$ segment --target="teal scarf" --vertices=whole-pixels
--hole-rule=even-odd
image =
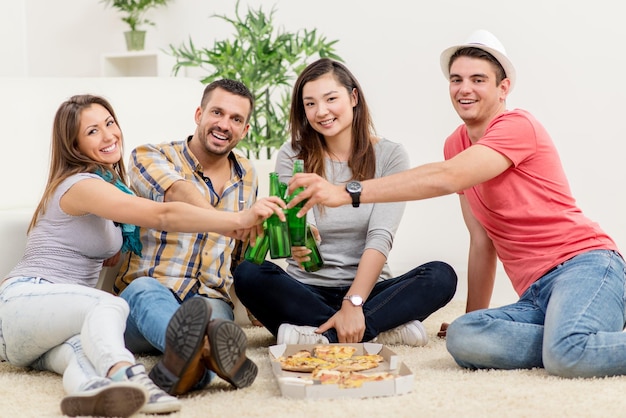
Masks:
[[[115,225],[121,227],[122,231],[123,242],[121,250],[123,252],[127,252],[131,251],[135,254],[141,257],[142,244],[139,235],[139,229],[137,226],[130,224],[126,224],[114,222]],[[134,194],[118,177],[112,184],[125,193],[132,195]],[[101,177],[107,182],[111,183],[113,179],[113,174],[109,171],[103,172],[99,169],[94,173]]]

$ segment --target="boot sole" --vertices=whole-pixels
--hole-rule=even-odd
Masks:
[[[243,388],[251,385],[254,381],[257,375],[258,371],[256,364],[246,357],[247,338],[244,332],[238,325],[231,321],[219,319],[216,319],[210,322],[207,331],[210,348],[210,355],[205,360],[209,369],[213,371],[219,376],[237,388]]]
[[[166,332],[166,345],[163,357],[151,371],[149,375],[156,385],[171,395],[180,395],[186,393],[192,389],[204,375],[206,368],[202,361],[202,350],[206,342],[206,330],[211,314],[211,308],[208,302],[202,297],[195,297],[184,302],[171,319]]]
[[[124,418],[129,417],[140,410],[146,402],[148,397],[145,389],[135,384],[123,383],[116,383],[113,385],[104,387],[91,393],[81,393],[64,397],[61,402],[61,410],[63,414],[71,417],[78,416],[120,417]]]

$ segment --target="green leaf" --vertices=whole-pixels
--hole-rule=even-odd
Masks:
[[[207,75],[201,78],[201,82],[207,84],[217,79],[224,78],[235,79],[245,84],[250,90],[255,98],[255,105],[251,117],[250,128],[245,139],[239,143],[239,147],[249,156],[270,158],[274,152],[285,142],[289,140],[288,123],[291,93],[293,82],[311,59],[317,56],[343,61],[337,54],[335,49],[338,40],[328,40],[315,29],[310,30],[304,29],[292,33],[276,28],[273,20],[276,10],[275,4],[267,14],[261,6],[257,9],[248,7],[244,15],[240,12],[238,0],[235,6],[234,17],[214,14],[211,18],[219,19],[231,25],[234,33],[230,38],[215,41],[212,46],[197,48],[191,38],[180,46],[169,45],[169,54],[177,60],[172,70],[175,75],[182,68],[195,67],[206,71]]]
[[[125,15],[120,19],[129,25],[131,31],[137,31],[141,25],[155,25],[155,23],[144,16],[152,9],[161,6],[166,6],[171,0],[100,0],[101,3],[105,4],[105,6],[114,8]]]

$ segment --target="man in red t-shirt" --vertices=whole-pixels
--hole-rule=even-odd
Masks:
[[[626,317],[624,261],[612,239],[577,207],[552,140],[542,125],[528,112],[520,109],[506,110],[506,98],[515,85],[515,69],[498,39],[486,30],[473,32],[466,43],[448,48],[441,55],[441,67],[448,80],[451,102],[463,122],[445,141],[445,161],[423,165],[391,176],[362,182],[345,189],[329,184],[313,174],[299,174],[292,179],[289,188],[307,187],[289,206],[308,198],[301,214],[316,204],[338,206],[352,203],[356,199],[364,203],[419,200],[458,192],[463,216],[470,234],[467,313],[453,322],[447,330],[447,348],[458,364],[468,368],[494,368],[507,369],[544,367],[549,373],[566,377],[588,377],[626,374],[626,333],[622,333]],[[497,258],[501,261],[520,299],[517,303],[499,308],[488,309],[494,283]]]

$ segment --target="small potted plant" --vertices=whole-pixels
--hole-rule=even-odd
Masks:
[[[159,6],[164,6],[172,0],[101,0],[101,2],[108,6],[112,7],[125,14],[121,20],[129,26],[130,30],[124,33],[128,51],[140,50],[144,49],[146,31],[141,29],[143,25],[150,25],[155,26],[154,22],[146,18],[146,13],[150,10]]]
[[[216,41],[207,47],[196,46],[192,39],[180,46],[170,45],[170,55],[177,59],[173,70],[175,75],[180,69],[192,67],[198,68],[209,73],[200,81],[207,84],[218,78],[231,78],[242,82],[249,88],[255,98],[255,107],[252,116],[250,129],[245,140],[239,143],[249,158],[270,160],[274,152],[289,138],[288,123],[292,83],[307,64],[319,57],[327,57],[342,61],[335,51],[336,40],[329,40],[315,29],[303,29],[292,33],[276,28],[273,19],[276,7],[266,14],[261,7],[254,9],[248,8],[245,14],[239,14],[239,0],[236,2],[234,17],[219,15],[211,16],[232,24],[233,33],[229,38]]]

